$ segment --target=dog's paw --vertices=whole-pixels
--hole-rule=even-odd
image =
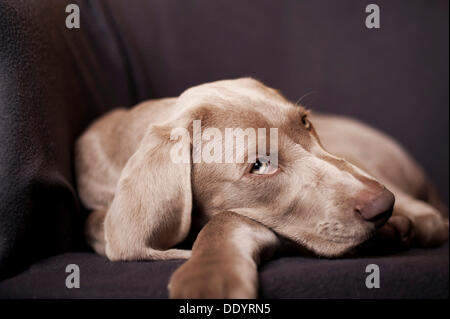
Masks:
[[[415,230],[412,221],[408,217],[401,215],[395,215],[390,217],[384,226],[379,229],[375,235],[375,239],[379,242],[380,247],[390,251],[399,251],[404,250],[409,248],[413,239],[415,235]]]
[[[407,248],[409,247],[411,243],[415,233],[414,227],[412,221],[407,217],[400,215],[397,215],[390,217],[385,226],[389,232],[393,232],[391,236],[393,241],[399,243],[402,247]]]
[[[371,238],[360,246],[359,251],[364,254],[380,254],[393,253],[405,250],[409,248],[415,236],[416,231],[412,222],[408,217],[401,215],[394,215],[379,229],[375,232],[372,238]]]
[[[256,265],[254,271],[246,271],[250,265],[230,262],[216,262],[209,260],[202,261],[198,260],[189,260],[173,273],[168,286],[170,299],[248,299],[257,297],[257,290]]]
[[[408,248],[412,246],[419,247],[432,247],[442,244],[448,240],[449,236],[449,221],[438,214],[431,213],[415,217],[411,219],[403,215],[395,215],[390,218],[385,225],[376,232],[373,237],[363,247],[371,252],[388,253],[394,253]]]
[[[449,220],[443,217],[438,214],[429,214],[417,217],[414,221],[416,230],[416,237],[413,242],[418,246],[423,247],[431,247],[436,246],[442,244],[448,240],[449,236]]]

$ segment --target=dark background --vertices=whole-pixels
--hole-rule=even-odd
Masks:
[[[109,1],[107,20],[117,27],[115,36],[121,44],[115,53],[128,61],[128,82],[123,78],[116,78],[113,84],[116,90],[127,84],[129,89],[122,103],[128,105],[146,98],[176,96],[190,86],[215,80],[245,76],[253,76],[280,90],[293,101],[308,93],[303,102],[314,110],[350,115],[381,129],[394,137],[409,150],[425,168],[448,202],[449,182],[448,119],[449,115],[448,70],[448,1],[376,1],[381,10],[381,29],[369,29],[365,28],[365,8],[371,1],[247,1],[125,1]],[[119,61],[108,61],[115,64]]]
[[[314,110],[350,115],[366,122],[394,136],[423,166],[448,204],[449,182],[449,154],[448,1],[355,1],[293,1],[238,1],[110,0],[106,1],[2,0],[0,7],[0,277],[8,276],[30,262],[42,257],[81,247],[80,229],[86,214],[77,199],[73,170],[73,142],[87,125],[107,110],[120,105],[131,106],[144,99],[179,95],[187,87],[209,81],[246,76],[252,76],[281,91],[293,101],[310,92],[301,102]],[[64,9],[67,3],[78,3],[81,11],[81,29],[66,30]],[[381,29],[365,28],[365,7],[370,3],[379,4],[381,11]]]

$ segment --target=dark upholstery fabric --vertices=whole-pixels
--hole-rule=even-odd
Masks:
[[[298,257],[285,257],[271,261],[263,265],[260,270],[260,298],[448,298],[448,274],[449,270],[448,245],[440,248],[427,250],[416,249],[394,256],[388,256],[352,259],[337,259],[333,260]],[[92,253],[67,253],[47,259],[35,264],[19,275],[0,283],[0,298],[167,298],[167,286],[170,275],[184,261],[114,262],[110,262],[105,258]],[[80,267],[80,288],[67,289],[65,285],[66,265],[75,263]],[[380,288],[368,289],[365,284],[367,274],[365,270],[368,264],[377,264],[380,270]]]
[[[364,25],[366,1],[242,1],[233,4],[228,1],[122,0],[95,1],[73,0],[1,0],[0,5],[0,278],[10,277],[19,273],[32,262],[64,252],[84,249],[80,230],[86,214],[77,197],[73,171],[73,143],[82,130],[97,117],[116,106],[131,106],[144,99],[177,95],[192,85],[225,78],[253,76],[280,90],[294,101],[312,91],[302,102],[315,110],[351,115],[377,127],[396,137],[422,164],[448,203],[448,104],[448,1],[377,1],[381,9],[381,30],[368,30]],[[81,13],[81,29],[65,29],[65,5],[78,2]],[[63,255],[35,266],[42,271],[70,255]],[[429,263],[423,270],[431,275],[440,264]],[[167,269],[159,262],[158,271],[167,272],[177,263],[167,262]],[[267,267],[292,265],[295,259],[286,264],[281,260]],[[90,255],[78,255],[83,260],[102,260]],[[17,278],[31,278],[29,271]]]

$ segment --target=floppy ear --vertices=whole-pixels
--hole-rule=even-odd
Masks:
[[[185,136],[178,140],[171,140],[171,128],[167,126],[160,126],[152,125],[148,129],[137,150],[129,159],[121,173],[112,203],[105,218],[106,255],[113,260],[122,259],[160,259],[187,258],[190,252],[176,249],[169,249],[183,240],[187,235],[190,229],[192,204],[190,152],[190,139]],[[181,150],[183,158],[183,162],[174,162],[170,156],[174,148]]]

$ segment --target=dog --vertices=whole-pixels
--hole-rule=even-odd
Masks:
[[[375,236],[386,239],[389,245],[432,247],[448,240],[448,220],[445,216],[446,208],[419,165],[392,138],[355,120],[339,116],[309,113],[304,107],[290,102],[277,91],[252,78],[241,78],[207,83],[187,89],[179,97],[146,101],[130,109],[116,109],[95,121],[76,142],[75,163],[78,192],[83,204],[91,211],[86,221],[85,232],[88,244],[98,253],[112,260],[147,260],[190,259],[171,276],[169,290],[171,298],[257,298],[257,267],[261,260],[269,258],[288,241],[321,257],[340,257]],[[201,120],[201,128],[212,127],[223,133],[227,128],[277,129],[277,165],[257,154],[247,154],[247,159],[253,156],[254,162],[205,163],[192,161],[194,147],[191,140],[173,139],[174,132],[185,131],[193,135],[195,120]],[[187,161],[175,163],[170,155],[175,145],[187,155]],[[191,250],[178,247],[191,234],[198,235]],[[223,139],[216,142],[219,150],[231,142]],[[249,142],[243,147],[250,153]]]

